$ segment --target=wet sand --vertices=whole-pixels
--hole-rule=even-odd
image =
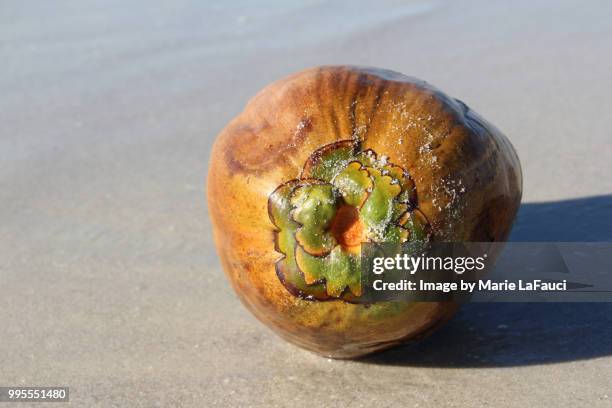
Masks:
[[[0,385],[70,385],[73,406],[333,406],[593,406],[610,406],[612,395],[612,306],[607,304],[573,305],[468,305],[450,324],[425,341],[357,362],[328,360],[288,345],[260,324],[242,307],[226,281],[214,251],[204,195],[208,158],[214,136],[263,85],[309,65],[346,63],[379,66],[423,78],[471,106],[509,135],[522,161],[525,183],[524,204],[512,238],[519,240],[612,241],[612,156],[610,98],[612,91],[612,4],[608,2],[550,1],[484,2],[353,2],[349,5],[314,1],[293,7],[277,0],[266,11],[244,2],[219,7],[186,0],[151,5],[146,1],[124,2],[4,1],[0,13],[0,311]]]

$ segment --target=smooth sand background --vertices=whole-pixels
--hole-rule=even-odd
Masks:
[[[273,1],[217,5],[196,1],[54,1],[14,0],[0,4],[0,370],[0,385],[70,385],[72,405],[85,407],[138,406],[377,406],[510,406],[612,406],[612,307],[608,304],[468,305],[450,324],[424,342],[356,362],[326,360],[282,342],[242,307],[224,278],[213,247],[204,194],[209,150],[216,134],[262,86],[286,74],[313,65],[343,63],[380,66],[423,78],[461,99],[508,134],[522,159],[525,181],[524,203],[513,237],[522,240],[612,240],[612,104],[612,3],[607,1],[399,1],[330,3],[316,0],[296,5]]]

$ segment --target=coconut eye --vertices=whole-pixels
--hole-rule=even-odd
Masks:
[[[358,303],[362,294],[361,243],[368,242],[403,243],[409,241],[424,241],[429,239],[430,226],[424,216],[409,216],[418,210],[412,184],[407,172],[387,160],[379,161],[373,151],[363,152],[352,139],[326,145],[314,151],[306,161],[300,177],[283,183],[269,196],[268,203],[270,221],[276,228],[277,251],[284,256],[277,261],[276,268],[280,282],[287,288],[288,292],[313,301],[336,299]],[[286,189],[287,184],[295,187]],[[283,210],[287,205],[291,209]]]

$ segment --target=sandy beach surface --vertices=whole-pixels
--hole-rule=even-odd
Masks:
[[[450,324],[425,341],[355,362],[326,360],[281,341],[243,308],[226,281],[214,250],[204,194],[209,152],[215,136],[262,86],[293,71],[320,64],[353,64],[379,66],[420,77],[461,99],[504,131],[512,140],[522,160],[525,182],[524,203],[512,237],[516,240],[612,241],[612,111],[612,2],[603,1],[538,0],[505,2],[475,1],[285,2],[281,1],[213,3],[190,0],[158,1],[2,1],[0,14],[0,386],[69,385],[73,407],[225,406],[307,407],[318,406],[389,407],[393,406],[608,407],[612,405],[612,304],[470,304]]]

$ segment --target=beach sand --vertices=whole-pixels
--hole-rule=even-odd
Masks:
[[[524,203],[512,237],[517,240],[612,241],[612,117],[609,99],[612,92],[612,3],[604,1],[452,1],[310,2],[294,5],[276,1],[222,5],[186,0],[151,2],[100,1],[96,2],[7,0],[0,7],[0,348],[0,386],[69,385],[72,405],[85,407],[218,406],[378,406],[497,406],[609,407],[612,403],[612,304],[474,304],[466,306],[452,322],[425,341],[355,362],[327,360],[283,342],[251,316],[237,299],[224,277],[213,246],[204,192],[209,152],[215,136],[265,84],[300,69],[321,64],[349,64],[379,66],[422,78],[467,103],[508,135],[520,155],[524,173]]]

